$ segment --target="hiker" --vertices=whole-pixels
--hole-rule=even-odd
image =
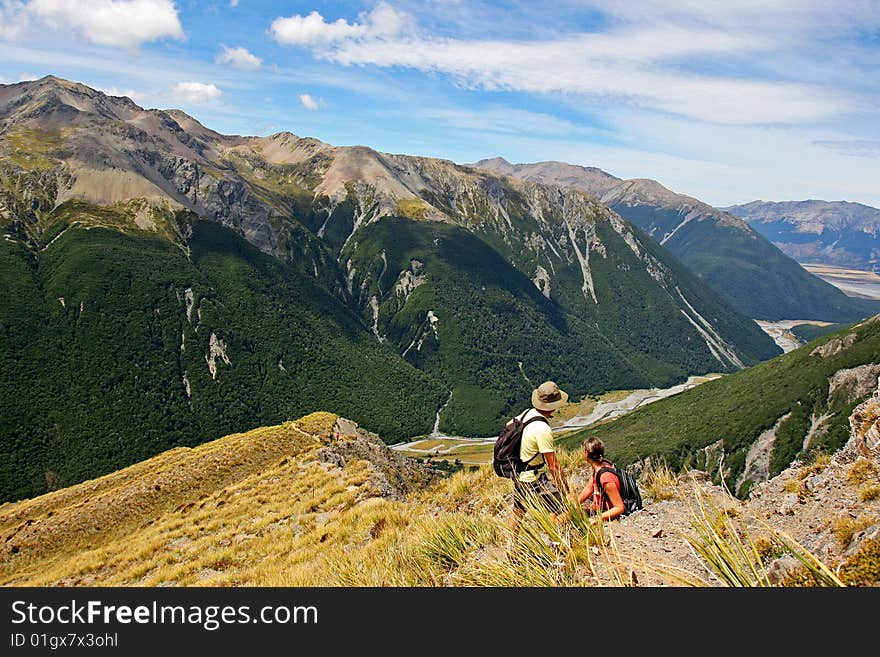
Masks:
[[[553,514],[555,520],[559,521],[563,517],[566,507],[565,498],[570,494],[566,476],[556,456],[553,434],[549,425],[549,420],[557,409],[566,404],[568,400],[568,394],[560,389],[554,381],[546,381],[534,390],[531,397],[532,407],[517,417],[524,422],[529,422],[523,430],[519,458],[530,466],[514,477],[514,516],[511,522],[511,528],[516,529],[526,509],[523,499],[536,499]]]
[[[587,511],[602,520],[613,520],[624,514],[625,506],[621,493],[621,483],[614,471],[604,470],[599,477],[599,488],[596,487],[596,474],[603,468],[615,468],[614,464],[605,457],[605,446],[602,440],[597,437],[591,437],[583,443],[586,460],[592,468],[592,475],[589,481],[577,497],[577,503],[583,506],[586,501],[591,500]]]

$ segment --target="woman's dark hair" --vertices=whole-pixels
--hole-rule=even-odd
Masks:
[[[597,437],[590,437],[583,444],[586,455],[591,459],[598,462],[605,460],[605,446],[602,440]]]

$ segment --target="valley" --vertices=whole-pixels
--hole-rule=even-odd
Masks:
[[[722,374],[708,374],[703,376],[690,376],[686,382],[663,389],[656,388],[607,392],[600,395],[587,397],[560,410],[550,422],[554,433],[560,434],[587,427],[619,417],[651,403],[680,393],[703,383],[719,378]],[[468,466],[491,463],[495,438],[470,438],[459,436],[446,436],[437,434],[418,438],[409,442],[392,445],[391,448],[407,456],[422,459],[457,461]]]
[[[880,299],[880,274],[873,271],[860,270],[823,264],[807,263],[802,263],[803,267],[808,271],[837,287],[849,296],[876,300]]]
[[[758,325],[769,335],[770,335],[785,353],[793,350],[802,345],[804,341],[798,338],[791,330],[796,326],[809,325],[822,327],[831,326],[831,322],[824,322],[812,320],[785,320],[777,321],[755,320]]]

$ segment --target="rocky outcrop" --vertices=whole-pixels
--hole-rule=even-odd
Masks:
[[[856,408],[850,417],[851,435],[847,448],[863,454],[869,454],[873,452],[880,453],[880,384],[872,396]]]
[[[343,468],[349,461],[360,460],[366,462],[372,473],[370,477],[370,485],[375,495],[403,501],[407,494],[433,480],[435,475],[415,460],[404,456],[388,448],[378,435],[363,429],[354,422],[344,418],[338,418],[332,429],[330,436],[326,438],[327,445],[317,450],[316,455],[319,460]]]

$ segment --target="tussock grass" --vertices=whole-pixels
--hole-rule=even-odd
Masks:
[[[654,501],[659,501],[673,499],[676,494],[678,479],[676,475],[668,465],[665,459],[652,460],[642,475],[640,485],[644,490],[644,495]]]
[[[847,473],[847,480],[854,485],[859,485],[867,483],[877,479],[878,475],[877,469],[874,463],[867,459],[861,458],[851,465]]]
[[[729,510],[695,488],[695,504],[692,508],[691,524],[694,533],[686,537],[688,542],[703,560],[712,576],[724,586],[737,587],[772,587],[765,560],[774,551],[791,554],[801,563],[800,577],[817,586],[844,586],[843,582],[814,555],[788,535],[763,523],[763,529],[767,535],[757,536],[754,529],[750,529],[738,509]],[[783,585],[793,585],[793,582],[783,582]]]
[[[46,558],[81,558],[82,552],[96,543],[109,544],[128,541],[132,531],[145,525],[147,534],[157,517],[167,514],[165,526],[173,530],[167,523],[192,524],[202,519],[209,532],[224,515],[216,511],[226,505],[239,482],[259,480],[272,470],[273,464],[313,448],[318,443],[311,437],[287,423],[224,437],[192,449],[178,448],[107,476],[50,494],[4,507],[1,523],[4,545],[16,547],[0,563],[0,584],[15,579],[12,574],[32,566],[40,572],[38,565]]]
[[[877,518],[864,516],[857,518],[852,518],[847,515],[839,518],[835,521],[833,528],[833,532],[840,545],[844,548],[848,547],[851,542],[854,535],[860,531],[869,527],[877,522]]]
[[[818,451],[813,457],[810,463],[802,468],[798,474],[799,479],[803,480],[813,475],[820,474],[827,468],[831,461],[831,456],[825,452]]]

